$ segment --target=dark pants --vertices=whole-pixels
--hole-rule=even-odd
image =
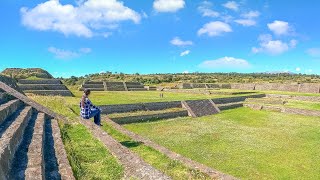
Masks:
[[[90,118],[94,117],[94,123],[98,125],[100,125],[101,121],[101,114],[100,116],[101,112],[100,109],[91,109],[91,114],[89,115],[89,119]]]

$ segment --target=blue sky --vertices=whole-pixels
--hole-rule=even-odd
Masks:
[[[68,77],[72,75],[80,76],[85,74],[106,71],[130,73],[164,73],[197,72],[254,72],[277,71],[289,71],[297,73],[320,74],[320,26],[318,22],[320,15],[320,1],[309,2],[300,0],[285,1],[273,0],[242,0],[238,1],[218,0],[213,1],[181,0],[146,0],[142,1],[128,0],[35,0],[31,1],[19,0],[2,0],[0,8],[1,22],[0,35],[1,41],[0,70],[10,67],[40,67],[45,69],[55,76]]]

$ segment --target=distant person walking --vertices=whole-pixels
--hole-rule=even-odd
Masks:
[[[103,126],[101,124],[101,110],[97,107],[92,104],[89,98],[88,98],[91,92],[90,89],[85,89],[82,97],[80,103],[80,111],[81,117],[85,119],[89,119],[93,117],[94,117],[94,123],[99,126]]]

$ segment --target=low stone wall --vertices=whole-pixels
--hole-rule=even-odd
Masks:
[[[211,93],[207,90],[203,89],[165,89],[162,91],[173,92],[180,93],[184,93],[199,94],[209,94]]]
[[[94,88],[102,88],[103,90],[104,86],[103,84],[84,84],[83,83],[82,88],[91,88],[89,89]]]
[[[36,95],[49,96],[73,96],[73,94],[68,90],[28,90],[24,92],[27,93],[31,93]]]
[[[112,118],[113,121],[119,124],[125,124],[141,122],[153,121],[166,119],[170,119],[179,117],[183,117],[188,116],[188,111],[184,110],[183,111],[171,112],[170,112],[155,114],[148,115],[134,116],[120,117],[116,118]]]
[[[20,84],[62,84],[60,80],[56,79],[49,79],[33,80],[28,80],[22,79],[17,82]]]
[[[255,84],[231,84],[231,89],[235,89],[248,90],[255,90]]]
[[[197,83],[193,83],[192,87],[193,85],[193,88],[206,88],[206,84]]]
[[[222,87],[218,84],[206,84],[208,88],[217,89],[217,88],[221,88]]]
[[[238,102],[244,101],[248,98],[261,98],[267,96],[264,94],[259,94],[255,95],[241,96],[234,97],[218,98],[212,99],[212,101],[216,104],[224,104]]]
[[[288,99],[301,101],[305,101],[320,102],[320,96],[302,96],[288,95],[272,94],[266,94],[266,97],[271,98],[277,98]]]
[[[309,84],[304,83],[306,84],[300,84],[299,91],[299,92],[306,93],[320,93],[320,84],[313,84],[307,83]]]
[[[19,86],[23,91],[30,90],[68,90],[66,86],[62,84],[20,84]]]
[[[103,114],[121,113],[137,111],[141,111],[150,110],[150,111],[161,110],[172,108],[181,108],[182,106],[180,101],[173,101],[171,102],[161,102],[147,103],[129,104],[111,105],[104,105],[100,106],[101,109]]]
[[[86,84],[99,84],[103,85],[103,82],[101,81],[87,81],[83,83]]]

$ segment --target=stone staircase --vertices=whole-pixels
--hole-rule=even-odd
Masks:
[[[71,168],[67,159],[66,153],[61,139],[60,130],[58,126],[57,120],[45,112],[39,111],[41,109],[41,105],[37,105],[26,97],[11,88],[0,81],[0,96],[1,100],[0,107],[0,180],[19,179],[74,179]],[[16,97],[21,97],[21,99]]]
[[[62,84],[60,80],[54,79],[43,79],[41,80],[20,80],[18,81],[18,85],[21,90],[26,93],[30,93],[38,95],[48,95],[59,96],[57,95],[64,96],[73,96],[73,95],[69,89],[64,85]]]
[[[83,84],[82,85],[80,89],[80,90],[89,89],[92,91],[104,91],[105,89],[104,83],[103,82],[99,82],[89,81],[90,82],[86,82]]]
[[[192,100],[188,101],[182,101],[182,106],[186,109],[188,110],[190,116],[194,117],[198,117],[210,115],[216,114],[220,112],[219,108],[218,108],[212,100]]]
[[[144,87],[144,85],[140,83],[132,82],[125,82],[126,86],[128,91],[147,91],[148,89]]]

